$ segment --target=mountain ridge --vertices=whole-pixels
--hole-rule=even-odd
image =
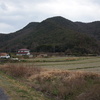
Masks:
[[[22,29],[10,34],[0,34],[0,45],[1,51],[12,51],[12,52],[17,50],[21,48],[28,48],[32,51],[37,52],[61,52],[81,54],[89,54],[87,53],[99,54],[100,52],[100,44],[99,46],[100,40],[100,31],[99,24],[100,26],[100,21],[93,22],[89,23],[78,22],[74,22],[60,16],[55,16],[57,17],[52,17],[42,21],[43,22],[32,22],[30,23]],[[2,42],[3,41],[5,42]]]

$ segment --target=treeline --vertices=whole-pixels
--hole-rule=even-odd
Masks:
[[[48,45],[42,45],[38,46],[33,50],[30,51],[35,52],[49,52],[54,53],[59,52],[63,52],[68,55],[74,55],[72,54],[77,55],[81,55],[94,54],[99,54],[99,50],[98,52],[96,51],[95,50],[95,49],[86,48],[77,46],[73,46],[73,48],[71,44],[70,46],[64,45],[50,45],[46,44]]]

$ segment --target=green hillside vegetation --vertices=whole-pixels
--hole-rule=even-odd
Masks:
[[[0,34],[0,45],[1,51],[14,52],[19,49],[22,48],[27,48],[31,50],[31,51],[38,52],[64,52],[67,54],[74,54],[78,55],[87,54],[100,54],[100,44],[99,46],[100,40],[100,31],[99,26],[100,22],[86,23],[77,22],[73,22],[62,17],[58,16],[59,17],[55,17],[49,18],[39,23],[37,22],[33,22],[27,25],[27,26],[20,30],[14,33],[9,34],[5,35],[6,34]]]
[[[99,25],[100,27],[100,22],[98,21],[94,21],[96,22],[86,23],[77,22],[78,26],[79,27],[81,32],[85,33],[89,33],[87,34],[91,35],[100,40],[100,30]]]

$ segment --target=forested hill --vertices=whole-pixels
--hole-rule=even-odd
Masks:
[[[31,51],[40,52],[65,52],[68,54],[100,54],[100,30],[99,25],[100,27],[100,23],[99,21],[95,22],[87,23],[77,22],[73,22],[69,20],[59,16],[55,17],[49,18],[39,23],[40,22],[32,22],[30,23],[22,29],[13,33],[7,34],[0,34],[0,50],[2,51],[13,52],[21,48],[27,48],[31,50]]]

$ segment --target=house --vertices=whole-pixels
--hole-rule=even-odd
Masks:
[[[19,56],[26,55],[30,55],[30,50],[26,49],[19,49],[17,53],[17,55],[21,55]]]
[[[6,53],[0,53],[0,58],[6,58],[6,59],[10,58],[10,55]]]

